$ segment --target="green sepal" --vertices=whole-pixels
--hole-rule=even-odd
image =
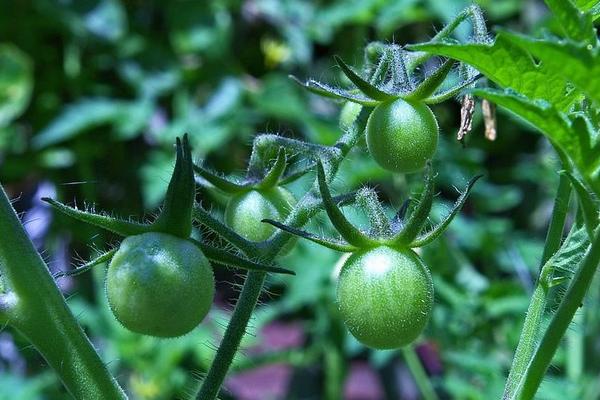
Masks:
[[[86,223],[96,226],[124,237],[128,236],[137,235],[153,231],[152,226],[151,225],[122,220],[105,215],[101,215],[88,212],[65,205],[53,199],[44,197],[41,200],[48,203],[57,210],[68,216]]]
[[[483,175],[478,175],[470,180],[467,185],[467,186],[456,201],[452,209],[444,219],[430,231],[418,237],[413,242],[409,243],[409,247],[421,247],[430,243],[441,235],[446,230],[453,219],[459,213],[466,201],[474,185]]]
[[[119,248],[115,248],[101,254],[95,258],[81,265],[74,269],[67,271],[61,271],[52,275],[56,279],[64,277],[70,277],[77,276],[86,272],[90,270],[95,266],[104,263],[109,262],[117,251]]]
[[[187,133],[183,138],[183,143],[178,137],[176,140],[176,162],[174,170],[169,183],[162,209],[157,219],[153,222],[152,227],[153,231],[161,232],[185,239],[189,238],[192,230],[192,212],[195,196],[195,183],[191,151]]]
[[[218,189],[228,194],[234,194],[242,192],[249,190],[248,189],[247,185],[242,184],[234,182],[215,173],[208,170],[201,166],[194,164],[193,168],[196,173]]]
[[[320,245],[336,251],[345,252],[354,252],[360,249],[359,248],[350,244],[340,241],[333,240],[321,237],[305,231],[286,225],[274,220],[269,219],[265,219],[260,222],[271,224],[276,227],[293,235],[298,236],[313,242]]]
[[[350,223],[344,215],[338,206],[333,200],[326,182],[324,167],[321,161],[317,161],[317,172],[318,184],[324,207],[333,225],[344,239],[350,244],[359,248],[370,247],[373,243],[373,241]]]
[[[211,261],[217,264],[235,268],[239,268],[252,271],[259,271],[292,275],[295,275],[295,272],[281,267],[271,266],[252,261],[248,259],[237,256],[222,249],[216,248],[207,244],[198,241],[194,239],[188,239],[201,250],[204,255]]]
[[[269,189],[274,187],[278,185],[286,169],[287,163],[287,159],[285,149],[282,147],[280,147],[278,152],[277,157],[273,165],[269,171],[265,175],[263,179],[257,184],[254,186],[258,189]]]
[[[423,228],[431,210],[433,198],[433,190],[434,186],[433,181],[433,171],[429,162],[426,169],[425,188],[416,206],[412,212],[402,230],[392,238],[390,244],[394,246],[408,246],[417,236]]]
[[[403,97],[404,100],[411,101],[420,101],[425,99],[435,92],[437,88],[441,85],[451,70],[456,61],[452,59],[448,59],[434,72],[417,85],[415,89]]]
[[[454,86],[447,90],[436,93],[434,93],[422,101],[426,104],[438,104],[443,102],[458,95],[466,88],[473,84],[477,80],[482,77],[481,73],[468,78],[455,86]]]
[[[330,86],[311,79],[305,82],[303,82],[294,76],[290,75],[290,78],[299,85],[313,93],[321,96],[341,100],[346,100],[363,105],[363,106],[374,107],[381,103],[380,102],[359,94],[358,91],[349,91]]]
[[[338,56],[333,56],[336,62],[351,82],[361,91],[367,96],[375,100],[381,101],[385,101],[398,98],[381,90],[369,82],[365,80],[356,73]]]

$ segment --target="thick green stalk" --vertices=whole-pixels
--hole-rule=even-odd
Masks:
[[[0,264],[0,270],[11,293],[2,297],[11,301],[4,302],[3,312],[8,324],[14,327],[28,339],[57,373],[71,395],[77,399],[126,399],[125,394],[108,371],[87,337],[71,312],[42,259],[27,236],[17,215],[12,207],[3,189],[0,185]]]
[[[600,262],[600,229],[596,229],[591,247],[579,267],[557,311],[554,315],[534,355],[516,392],[518,399],[531,399],[535,394],[557,349],[564,334],[571,322],[576,312],[582,304],[586,293],[592,281],[595,272]]]
[[[437,400],[438,397],[424,369],[422,364],[417,355],[413,346],[409,345],[402,348],[402,352],[406,363],[419,389],[424,400]]]
[[[551,256],[559,249],[568,208],[571,191],[570,183],[566,175],[560,174],[559,184],[554,204],[552,216],[547,234],[541,261],[542,270],[531,298],[520,337],[506,384],[503,397],[507,399],[512,398],[519,383],[529,363],[537,345],[546,304],[547,288],[543,280],[547,272],[543,267]]]

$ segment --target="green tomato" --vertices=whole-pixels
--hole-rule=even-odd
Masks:
[[[369,151],[374,160],[383,168],[393,172],[407,173],[419,171],[426,165],[426,161],[432,158],[436,150],[439,136],[439,129],[436,118],[428,106],[422,103],[405,101],[401,99],[380,104],[373,110],[368,119],[366,129],[366,139]]]
[[[342,266],[337,287],[337,300],[339,309],[346,326],[356,339],[367,346],[377,349],[395,349],[413,342],[424,329],[429,319],[433,304],[433,286],[431,276],[426,266],[420,257],[411,249],[397,250],[382,246],[372,249],[353,253]]]
[[[186,334],[199,324],[209,312],[214,296],[214,276],[209,262],[202,252],[191,242],[168,234],[151,232],[125,238],[109,264],[106,280],[106,289],[109,305],[117,320],[125,327],[133,332],[160,337],[174,337]]]
[[[258,242],[268,239],[276,230],[275,226],[260,222],[264,219],[271,219],[279,221],[283,221],[287,216],[292,208],[296,203],[295,199],[289,191],[281,187],[276,187],[266,190],[253,190],[235,195],[230,200],[225,211],[225,221],[229,227],[245,238],[251,241]]]

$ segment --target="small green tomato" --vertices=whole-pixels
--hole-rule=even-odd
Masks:
[[[366,139],[369,151],[374,160],[383,168],[393,172],[408,173],[419,171],[426,165],[426,161],[432,158],[437,148],[439,129],[435,116],[426,104],[417,102],[410,102],[400,99],[379,104],[371,113],[366,126]]]
[[[151,232],[125,238],[109,264],[106,280],[106,289],[109,305],[117,320],[125,327],[133,332],[160,337],[174,337],[186,334],[199,324],[207,314],[213,301],[214,293],[214,276],[209,262],[202,252],[189,241],[168,234]]]
[[[399,250],[384,246],[351,254],[343,266],[338,280],[337,291],[337,302],[343,319],[348,329],[356,339],[367,346],[377,349],[393,349],[401,347],[414,341],[424,329],[429,319],[433,304],[433,286],[430,273],[421,258],[411,249]]]
[[[258,242],[268,239],[276,230],[274,226],[261,222],[263,219],[284,220],[289,213],[292,207],[296,204],[296,200],[290,192],[284,188],[280,187],[274,187],[266,190],[252,190],[233,196],[230,200],[225,211],[225,221],[229,227],[245,238],[251,241]]]

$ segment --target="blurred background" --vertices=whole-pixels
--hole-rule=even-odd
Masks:
[[[340,135],[337,121],[340,105],[302,91],[287,75],[344,83],[332,57],[337,54],[353,66],[362,64],[362,48],[373,39],[405,44],[425,41],[471,2],[464,0],[338,0],[309,2],[304,0],[189,1],[75,0],[0,0],[0,180],[22,214],[26,229],[54,272],[66,269],[117,243],[116,237],[53,213],[38,200],[45,195],[78,206],[88,204],[117,215],[142,219],[150,217],[162,200],[173,166],[175,137],[189,132],[195,158],[227,174],[241,174],[248,158],[252,139],[257,132],[269,132],[331,145]],[[558,162],[545,139],[499,110],[497,141],[484,140],[480,110],[464,146],[456,141],[460,104],[451,100],[434,108],[442,130],[442,139],[434,164],[438,174],[433,220],[443,215],[472,175],[485,174],[462,212],[442,238],[422,250],[433,274],[437,300],[424,336],[409,351],[371,351],[361,346],[344,330],[335,307],[335,269],[341,254],[302,242],[279,263],[296,271],[296,277],[271,276],[241,353],[235,362],[222,397],[229,400],[324,399],[370,400],[423,398],[414,374],[420,362],[441,399],[499,399],[534,283],[557,180]],[[217,299],[209,318],[192,333],[179,339],[161,340],[128,332],[113,319],[103,293],[103,267],[91,273],[59,281],[75,314],[119,381],[135,399],[186,399],[209,366],[244,278],[239,272],[217,268]],[[36,351],[11,328],[0,329],[0,399],[65,399],[69,397]],[[339,194],[367,185],[376,187],[391,212],[422,186],[420,175],[395,176],[378,167],[360,145],[343,165],[334,186]],[[524,33],[554,29],[542,0],[480,0],[491,28],[498,25]],[[566,354],[561,351],[540,392],[540,399],[575,399],[583,393],[596,393],[598,365],[565,373]],[[218,215],[227,200],[218,193],[203,189],[197,197]],[[310,176],[289,186],[299,196],[311,183]],[[308,229],[333,232],[322,215]],[[584,334],[574,327],[566,340],[580,340]],[[456,34],[459,39],[469,37],[468,24]],[[354,221],[365,222],[365,217],[348,209]],[[590,320],[598,329],[598,318],[591,314]]]

